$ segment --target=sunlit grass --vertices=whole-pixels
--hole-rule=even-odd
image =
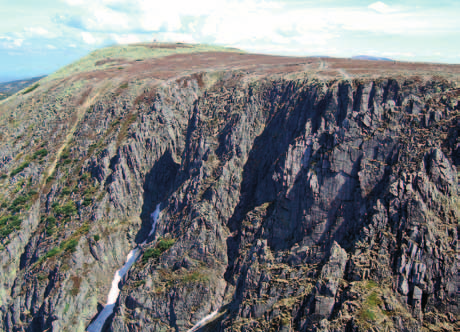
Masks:
[[[146,59],[159,58],[175,54],[182,54],[204,52],[242,52],[241,50],[233,48],[200,44],[169,44],[157,43],[155,48],[149,47],[153,44],[144,44],[118,45],[97,50],[77,61],[59,70],[45,78],[45,81],[64,77],[68,75],[88,71],[104,69],[114,64],[114,62],[109,62],[97,65],[96,62],[106,59],[123,59],[133,61],[142,61]]]

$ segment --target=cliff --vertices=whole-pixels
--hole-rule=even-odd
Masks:
[[[279,57],[244,53],[237,50],[178,44],[142,44],[100,50],[0,103],[0,329],[7,331],[85,331],[107,302],[115,272],[122,267],[134,247],[141,256],[114,287],[122,289],[103,328],[107,331],[189,331],[263,331],[454,331],[460,329],[459,227],[460,207],[458,182],[460,111],[459,66],[336,59]]]

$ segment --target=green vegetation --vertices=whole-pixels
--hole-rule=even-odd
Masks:
[[[0,177],[1,179],[5,179],[9,176],[6,174],[2,174]]]
[[[64,196],[70,195],[72,191],[72,189],[68,187],[64,187],[61,191],[61,195]]]
[[[15,212],[19,212],[20,209],[28,202],[29,198],[30,197],[24,196],[19,196],[13,201],[9,208],[9,210],[11,210]]]
[[[376,319],[376,311],[380,311],[379,307],[382,303],[382,301],[375,292],[372,292],[367,298],[360,313],[360,319],[366,321],[375,321]]]
[[[18,215],[8,215],[0,218],[0,238],[2,239],[7,237],[15,230],[20,230],[22,221]]]
[[[172,247],[175,242],[175,239],[160,239],[157,244],[156,247],[160,249],[163,252],[167,250]]]
[[[91,185],[90,185],[83,191],[84,199],[82,204],[87,207],[88,206],[92,205],[93,201],[93,198],[97,190],[97,188]]]
[[[48,155],[48,150],[43,148],[39,150],[34,153],[33,158],[36,159],[40,159]]]
[[[71,252],[75,252],[78,244],[78,239],[73,238],[63,242],[60,247],[62,250]]]
[[[142,260],[143,263],[146,263],[152,258],[156,260],[157,259],[166,251],[172,247],[175,242],[175,239],[160,239],[157,243],[155,248],[150,248],[146,249],[143,255]]]
[[[86,207],[91,205],[93,201],[91,198],[85,197],[83,201],[82,205]]]
[[[70,156],[70,151],[67,149],[66,149],[62,151],[61,155],[61,159],[63,159],[64,160],[69,158]]]
[[[362,297],[361,308],[357,314],[357,324],[360,328],[360,330],[368,330],[377,325],[383,328],[381,330],[394,330],[394,327],[392,317],[396,315],[405,319],[412,319],[411,314],[407,312],[405,308],[392,296],[393,292],[389,286],[389,284],[379,284],[372,280],[366,280],[368,281],[357,282],[355,285],[361,294]],[[385,301],[389,301],[395,309],[391,311],[385,310],[384,300],[385,295],[387,299]]]
[[[44,257],[47,258],[53,257],[54,256],[58,254],[62,251],[59,247],[56,247],[52,249],[46,253]]]
[[[194,271],[184,275],[181,280],[183,283],[187,283],[200,282],[207,281],[209,278],[205,275],[202,273],[198,271]]]
[[[86,172],[87,173],[83,173],[81,177],[82,180],[85,181],[89,179],[90,177],[90,173]]]
[[[22,92],[23,95],[27,94],[33,91],[38,88],[40,84],[39,83],[35,83],[35,84],[29,87]]]
[[[28,162],[23,162],[22,164],[13,170],[10,174],[11,177],[12,175],[12,177],[20,173],[21,172],[31,164]]]
[[[147,263],[150,259],[150,258],[157,259],[161,256],[162,252],[157,248],[149,248],[145,250],[142,259],[143,263]]]
[[[50,236],[54,233],[56,226],[56,218],[52,216],[51,216],[46,219],[47,224],[46,228],[46,232],[49,237]]]
[[[71,253],[76,251],[76,248],[78,244],[78,238],[71,238],[67,240],[62,242],[59,247],[54,248],[49,251],[36,262],[37,265],[42,263],[44,261],[49,258],[51,258],[62,253],[68,252]]]
[[[62,205],[55,205],[55,203],[52,204],[55,206],[52,206],[56,214],[61,216],[65,218],[68,217],[74,216],[77,212],[77,209],[74,202],[73,201],[69,201]]]
[[[135,288],[141,287],[140,286],[145,284],[147,282],[144,280],[138,280],[134,282],[133,285]]]
[[[64,309],[63,314],[65,315],[68,311],[70,308],[70,304],[68,303],[66,303]]]
[[[8,210],[15,212],[18,212],[24,209],[28,209],[30,206],[30,201],[38,194],[36,190],[32,190],[27,193],[14,199],[10,206],[9,205]]]
[[[98,242],[100,240],[100,236],[97,234],[96,233],[93,237],[96,242]]]

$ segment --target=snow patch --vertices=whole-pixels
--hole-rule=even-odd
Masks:
[[[190,329],[186,332],[192,332],[196,331],[210,321],[218,314],[218,310],[215,311],[206,316],[197,323]]]
[[[120,290],[120,283],[126,275],[132,266],[137,260],[140,256],[142,252],[140,247],[138,246],[130,251],[126,259],[125,263],[121,269],[117,270],[112,281],[112,285],[109,293],[106,305],[97,317],[87,328],[87,332],[101,332],[104,325],[106,321],[112,314],[119,296]],[[158,204],[155,210],[151,215],[151,220],[153,220],[152,226],[148,236],[149,237],[153,234],[156,228],[157,222],[160,212],[160,204]],[[146,244],[147,239],[140,245],[142,246]]]

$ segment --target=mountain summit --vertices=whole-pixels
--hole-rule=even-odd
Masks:
[[[420,331],[459,330],[459,230],[460,204],[458,193],[460,106],[460,66],[343,59],[270,56],[202,45],[152,43],[120,46],[99,50],[0,102],[0,331]]]

